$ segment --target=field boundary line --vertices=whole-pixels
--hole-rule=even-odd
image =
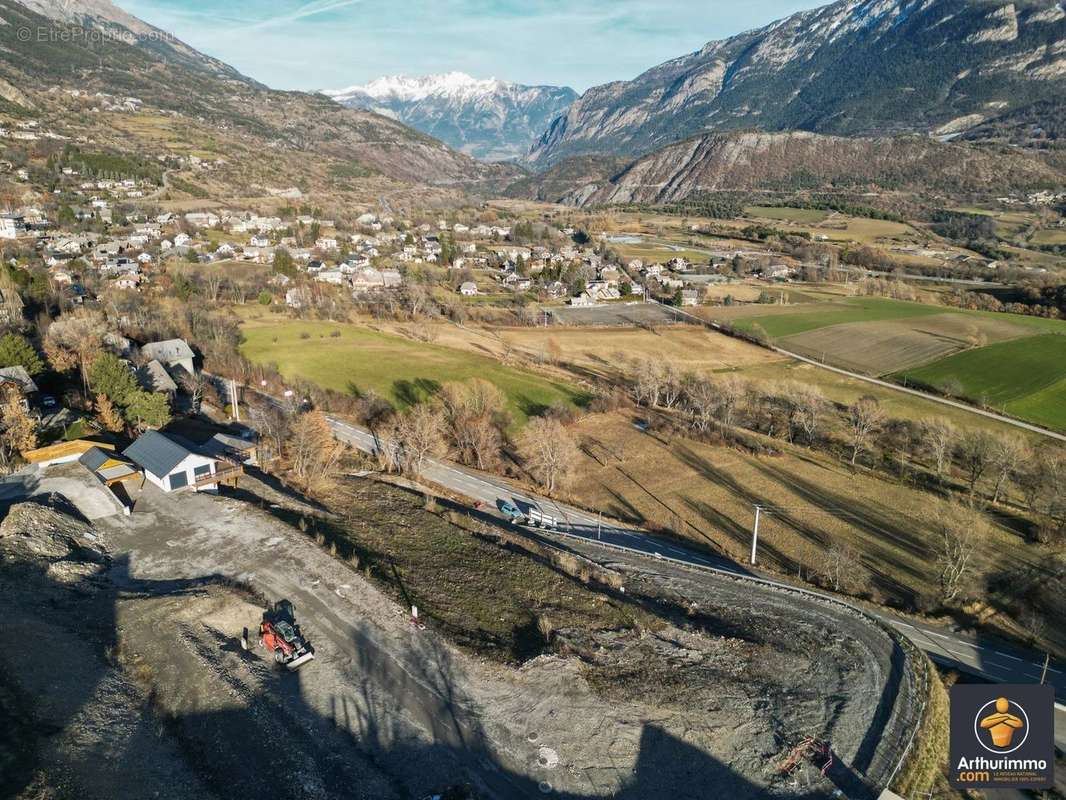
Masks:
[[[1032,424],[967,404],[880,379],[832,366],[768,343],[764,344],[755,342],[745,337],[740,337],[780,354],[825,370],[885,388],[904,393],[978,415],[1050,438],[1066,442],[1066,435]],[[676,314],[684,316],[703,326],[727,335],[725,328],[719,323],[701,318],[677,308],[651,300]]]

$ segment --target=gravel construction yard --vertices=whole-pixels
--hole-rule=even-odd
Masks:
[[[888,773],[914,707],[907,662],[887,635],[832,606],[759,592],[729,579],[653,574],[623,564],[628,589],[615,599],[640,605],[642,614],[661,614],[664,624],[637,633],[568,631],[565,640],[582,653],[555,651],[511,667],[460,651],[432,629],[412,626],[407,611],[299,531],[243,499],[144,491],[132,518],[110,517],[89,525],[74,510],[32,502],[14,506],[0,527],[0,589],[11,602],[0,624],[2,640],[21,644],[0,650],[0,709],[16,721],[0,739],[0,766],[14,775],[14,797],[143,798],[146,784],[157,788],[156,797],[419,798],[453,785],[471,785],[479,797],[698,798],[830,797],[839,786],[849,798],[876,796],[863,774],[879,780]],[[290,599],[318,657],[295,674],[277,670],[260,651],[244,652],[238,642],[243,627],[255,628],[266,600]],[[776,771],[791,746],[808,734],[831,741],[836,761],[824,780],[811,767],[789,779]],[[664,609],[687,608],[687,619],[679,622]]]

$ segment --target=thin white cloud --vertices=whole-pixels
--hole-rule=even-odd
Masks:
[[[388,74],[416,75],[457,70],[482,78],[492,76],[521,83],[567,85],[581,91],[595,84],[630,78],[659,63],[698,49],[710,40],[722,38],[818,4],[820,0],[747,0],[742,4],[726,0],[300,0],[117,0],[124,8],[265,83],[283,89],[317,89],[360,84]]]
[[[363,2],[363,0],[317,0],[313,2],[307,3],[293,11],[259,21],[251,26],[250,30],[256,30],[281,24],[286,24],[332,11],[337,10]]]

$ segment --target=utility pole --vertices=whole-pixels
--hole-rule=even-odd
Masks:
[[[239,403],[238,396],[238,390],[236,380],[232,379],[230,384],[231,394],[231,403],[233,411],[233,416],[236,421],[240,421]]]
[[[756,557],[758,538],[758,532],[761,512],[762,508],[758,505],[754,506],[755,512],[754,523],[753,527],[750,563],[753,567],[756,563]]]

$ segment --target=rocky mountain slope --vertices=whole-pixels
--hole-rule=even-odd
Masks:
[[[369,112],[346,108],[319,94],[271,90],[119,10],[105,0],[0,0],[0,115],[26,117],[54,107],[53,98],[78,92],[83,99],[101,91],[123,102],[132,97],[135,109],[209,126],[228,139],[238,139],[261,154],[276,151],[301,153],[317,162],[332,160],[354,174],[379,174],[402,181],[452,185],[491,180],[496,171],[399,122]]]
[[[839,0],[831,5],[797,14],[760,29],[710,43],[698,51],[655,67],[631,81],[619,81],[591,88],[563,115],[555,119],[528,156],[534,164],[547,165],[571,155],[593,152],[638,155],[702,132],[756,127],[768,130],[798,129],[844,135],[925,132],[956,133],[1015,108],[1066,93],[1066,12],[1060,0]]]
[[[620,170],[614,160],[579,157],[565,160],[540,175],[519,180],[509,190],[513,195],[574,205],[647,204],[674,202],[716,191],[847,191],[890,190],[965,195],[1062,186],[1066,180],[1062,165],[1016,149],[940,142],[918,135],[870,138],[829,136],[800,131],[768,133],[751,131],[708,134],[676,143],[642,157]]]
[[[347,107],[369,110],[392,118],[439,139],[454,148],[482,160],[495,161],[522,158],[553,118],[577,99],[577,93],[568,87],[526,86],[494,79],[479,80],[457,71],[445,74],[413,78],[401,76],[380,78],[368,84],[324,93]]]

